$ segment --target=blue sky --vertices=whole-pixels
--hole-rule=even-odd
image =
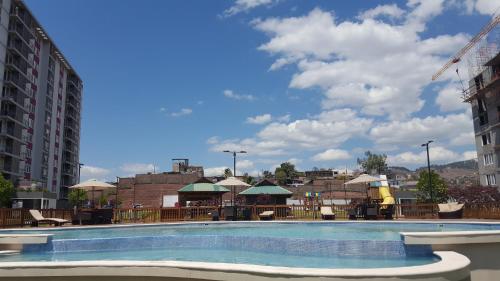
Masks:
[[[416,167],[426,164],[420,144],[429,139],[434,140],[431,156],[433,162],[448,162],[475,157],[470,111],[467,104],[461,104],[456,75],[452,68],[437,82],[431,83],[432,74],[490,20],[500,1],[479,0],[337,1],[259,0],[211,1],[110,0],[106,1],[26,0],[29,7],[84,81],[84,92],[81,146],[82,178],[110,179],[153,170],[171,170],[171,158],[189,158],[193,164],[203,165],[211,176],[232,165],[231,156],[220,151],[226,149],[243,149],[249,152],[240,162],[239,172],[258,173],[285,161],[294,162],[301,170],[314,167],[335,168],[355,168],[356,159],[366,150],[388,154],[390,164]],[[461,75],[467,79],[467,64],[460,63]]]

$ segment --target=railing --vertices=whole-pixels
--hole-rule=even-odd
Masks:
[[[157,208],[115,209],[113,221],[117,223],[151,223],[185,221],[206,221],[211,220],[214,213],[217,212],[221,220],[225,219],[223,208],[215,206],[204,206],[200,207],[177,207]],[[321,213],[318,205],[243,205],[237,207],[237,219],[240,220],[246,219],[259,220],[259,214],[265,211],[273,211],[275,219],[280,220],[321,220]],[[434,204],[396,204],[393,208],[395,219],[438,219],[438,207]],[[500,203],[490,203],[486,204],[469,204],[464,207],[463,218],[470,219],[500,219]],[[26,225],[30,225],[33,220],[28,209],[12,209],[0,208],[0,227],[21,227]],[[71,209],[42,209],[41,212],[44,217],[59,218],[71,220],[74,211]],[[331,205],[333,211],[336,215],[336,219],[348,219],[353,206],[349,205]]]
[[[215,207],[182,207],[178,208],[174,207],[162,208],[120,209],[116,209],[114,215],[114,221],[124,223],[134,222],[139,223],[165,222],[172,221],[197,221],[212,220],[212,212],[218,212],[220,219],[225,219],[223,208],[214,206]],[[265,211],[273,211],[275,219],[284,220],[321,220],[320,206],[315,205],[243,205],[237,207],[237,219],[241,220],[245,219],[245,213],[249,214],[249,219],[254,220],[259,220],[259,214]],[[409,205],[394,205],[394,218],[398,219],[402,218],[411,219],[432,219],[438,217],[438,209],[436,205],[432,204]],[[330,205],[337,219],[348,219],[350,210],[354,207],[350,205]],[[498,217],[500,220],[500,208],[498,208]]]

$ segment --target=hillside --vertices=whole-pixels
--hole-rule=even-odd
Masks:
[[[436,172],[447,182],[449,186],[462,186],[460,187],[478,185],[479,183],[478,165],[477,160],[473,159],[472,160],[460,161],[446,164],[438,165],[431,165],[431,169]],[[404,167],[389,167],[391,174],[395,175],[399,175],[405,177],[409,179],[417,179],[419,172],[428,168],[425,166],[416,169],[414,172]]]

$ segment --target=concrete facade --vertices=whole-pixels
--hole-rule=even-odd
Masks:
[[[36,187],[56,194],[58,199],[66,199],[68,192],[67,187],[77,183],[78,175],[80,120],[82,89],[82,81],[66,60],[23,2],[19,0],[2,0],[0,4],[0,65],[2,93],[0,103],[0,172],[17,186],[28,188]]]
[[[484,186],[499,186],[500,174],[500,95],[497,94],[500,90],[500,52],[496,56],[486,63],[484,71],[469,81],[469,91],[465,99],[471,103],[476,146],[479,170],[480,184]]]

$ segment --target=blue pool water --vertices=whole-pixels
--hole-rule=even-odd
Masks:
[[[249,222],[247,223],[233,223],[215,224],[209,223],[203,224],[157,225],[132,227],[133,226],[111,228],[53,229],[40,231],[36,230],[23,230],[23,233],[46,233],[53,234],[55,239],[79,239],[146,236],[187,235],[220,235],[266,237],[305,238],[347,240],[400,240],[400,232],[434,232],[480,230],[500,230],[500,224],[495,224],[429,223],[379,223],[363,222],[341,223],[306,223],[255,223]],[[15,233],[20,231],[0,231],[0,233]]]
[[[500,225],[489,224],[421,223],[371,223],[365,222],[343,223],[250,223],[244,223],[163,225],[159,226],[132,226],[113,228],[102,228],[31,230],[22,231],[22,233],[49,233],[54,235],[49,244],[28,246],[22,254],[0,256],[0,262],[27,261],[69,261],[92,260],[171,260],[237,263],[295,267],[328,268],[372,268],[409,266],[426,264],[438,261],[428,245],[406,246],[401,239],[400,232],[488,230],[500,230]],[[0,233],[11,233],[20,231],[0,231]]]

